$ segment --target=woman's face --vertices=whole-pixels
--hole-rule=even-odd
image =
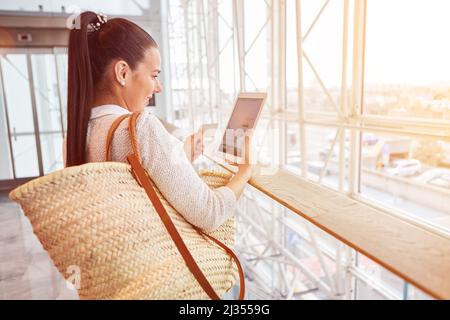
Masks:
[[[158,78],[161,67],[161,59],[159,51],[157,48],[152,48],[147,50],[142,61],[138,63],[134,70],[128,69],[126,73],[123,74],[123,80],[125,84],[122,81],[121,91],[122,97],[128,108],[131,112],[143,110],[145,106],[147,106],[154,93],[161,92],[162,88]]]

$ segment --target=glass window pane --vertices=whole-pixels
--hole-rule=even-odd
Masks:
[[[286,163],[288,168],[291,169],[298,174],[301,174],[301,161],[300,138],[300,128],[299,123],[295,122],[287,122],[287,126],[286,147],[287,152]]]
[[[10,131],[16,174],[16,178],[39,176],[37,153],[36,143],[34,134],[35,130],[34,126],[28,72],[27,59],[26,54],[8,54],[0,57],[1,60],[6,100],[10,127]]]
[[[239,74],[238,65],[235,52],[235,37],[233,27],[234,20],[233,13],[233,3],[230,1],[222,1],[218,3],[218,26],[219,50],[220,54],[219,61],[219,76],[220,98],[220,108],[233,105],[239,85]],[[227,118],[222,120],[226,122]]]
[[[1,57],[2,68],[7,106],[9,115],[11,133],[29,133],[34,132],[33,115],[32,110],[28,72],[27,61],[26,54],[8,54]]]
[[[6,113],[3,94],[2,83],[0,83],[0,156],[0,180],[8,180],[14,178],[12,166],[12,159],[10,154],[9,137],[7,125]]]
[[[297,45],[296,16],[296,0],[287,0],[286,3],[286,79],[287,101],[287,109],[290,109],[294,111],[298,111],[298,68]]]
[[[375,289],[364,282],[360,280],[356,280],[356,300],[386,300],[386,298],[381,294],[375,290]]]
[[[270,58],[269,53],[271,44],[268,40],[268,36],[270,35],[269,28],[270,24],[266,23],[269,13],[269,9],[266,2],[263,0],[255,0],[251,1],[244,1],[244,39],[246,56],[245,60],[246,78],[246,90],[251,91],[267,90],[270,89],[269,76],[268,78],[270,67]]]
[[[257,158],[259,162],[269,164],[278,159],[274,158],[277,156],[278,150],[276,149],[279,144],[275,142],[275,134],[277,131],[277,126],[275,122],[270,120],[266,118],[260,118],[256,129],[253,137],[252,143],[254,144],[257,154]]]
[[[450,27],[448,16],[450,9],[450,2],[446,0],[400,0],[396,1],[380,0],[369,0],[367,4],[367,21],[365,75],[365,102],[364,107],[365,113],[376,115],[386,115],[394,117],[412,117],[450,120],[450,64],[448,60],[450,53],[450,42],[446,41]]]
[[[38,161],[37,154],[35,139],[35,135],[24,135],[22,136],[17,136],[12,139],[13,154],[15,165],[16,174],[16,178],[34,177],[39,175]]]
[[[55,58],[53,54],[34,54],[31,56],[32,62],[34,83],[36,102],[40,132],[55,131],[61,131],[61,112],[60,108],[58,86],[55,62]]]
[[[407,297],[408,300],[434,300],[432,299],[434,298],[429,295],[409,284],[408,283],[407,288],[408,292]]]
[[[335,128],[307,125],[305,126],[305,135],[307,143],[305,147],[307,156],[307,177],[315,181],[319,181],[320,176],[323,175],[321,183],[336,190],[340,189],[339,188],[340,170],[341,138],[343,147],[342,151],[343,155],[343,161],[342,171],[344,169],[342,185],[343,190],[347,189],[348,185],[348,181],[347,177],[348,171],[348,166],[350,155],[350,143],[349,135],[344,129],[342,132],[342,139],[339,135],[336,139],[339,130]]]
[[[450,230],[450,211],[448,205],[448,199],[450,199],[450,143],[441,140],[429,138],[415,138],[407,136],[374,134],[364,133],[363,138],[361,185],[362,194],[381,203],[382,205],[399,209],[407,215],[424,220]]]
[[[386,292],[377,292],[372,288],[365,286],[363,282],[358,282],[357,289],[357,295],[358,299],[387,299],[387,295],[392,298],[402,299],[404,295],[405,281],[399,277],[378,264],[361,253],[357,253],[357,268],[367,280],[377,283]]]
[[[43,163],[44,169],[44,174],[46,174],[63,168],[64,166],[63,162],[62,147],[63,141],[63,137],[61,133],[54,134],[40,134]]]
[[[306,1],[302,2],[302,16],[304,19],[302,26],[302,31],[304,40],[303,45],[303,50],[307,57],[302,61],[305,110],[308,112],[323,112],[336,113],[340,106],[340,90],[342,75],[342,56],[343,22],[343,0],[337,0],[335,1],[329,1],[309,33],[308,33],[310,26],[320,11],[325,1]]]

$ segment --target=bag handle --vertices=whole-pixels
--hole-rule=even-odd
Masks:
[[[112,153],[111,155],[112,149],[112,139],[114,135],[115,132],[122,121],[126,118],[130,116],[130,114],[124,114],[115,119],[112,124],[109,130],[107,135],[106,148],[106,161],[112,161]]]
[[[183,258],[188,268],[194,276],[199,284],[211,299],[216,300],[221,299],[216,293],[193,257],[160,200],[157,194],[145,169],[141,163],[141,159],[137,143],[136,128],[136,122],[140,112],[134,112],[129,119],[129,132],[132,148],[132,152],[126,157],[131,166],[134,177],[141,187],[143,187],[161,219],[165,227]],[[238,269],[240,281],[240,290],[238,299],[243,300],[245,293],[245,285],[243,269],[237,256],[229,247],[217,239],[205,233],[199,228],[192,225],[199,234],[205,236],[217,244],[229,254],[235,262]],[[114,121],[108,133],[107,140],[107,161],[111,161],[111,150],[112,138],[115,131],[121,122],[131,115],[127,114],[119,117]]]

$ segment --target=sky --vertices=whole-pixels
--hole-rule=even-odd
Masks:
[[[388,82],[421,85],[438,85],[443,84],[450,85],[450,0],[369,0],[367,10],[366,59],[366,81],[376,83]]]
[[[367,13],[365,81],[372,84],[404,84],[428,86],[450,85],[450,0],[367,0]],[[327,87],[339,86],[341,80],[342,46],[343,0],[331,0],[304,43],[304,49]],[[295,0],[287,0],[287,77],[288,87],[296,87],[297,83]],[[250,58],[246,62],[250,74],[257,85],[263,86],[267,80],[266,74],[267,57],[265,37],[271,35],[264,32],[249,53]],[[245,9],[250,13],[245,15],[246,39],[248,47],[265,20],[266,8],[263,0],[251,0],[252,6],[247,3]],[[305,34],[315,16],[325,1],[311,0],[302,0],[302,33]],[[304,85],[314,82],[315,77],[308,64],[304,60]],[[353,12],[353,1],[349,1],[350,5],[350,42],[352,37]],[[352,50],[350,45],[349,55]]]

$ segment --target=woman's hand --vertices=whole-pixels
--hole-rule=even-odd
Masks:
[[[250,139],[247,135],[245,138],[245,142],[243,151],[243,155],[241,163],[229,163],[233,165],[237,165],[238,170],[234,176],[230,180],[226,186],[230,188],[234,193],[237,200],[240,197],[247,183],[251,178],[253,173],[253,169],[254,165],[252,161],[252,156]]]
[[[251,146],[251,139],[247,134],[244,139],[244,144],[242,150],[242,156],[238,158],[235,158],[231,161],[229,158],[225,157],[225,161],[231,165],[236,166],[243,169],[248,167],[252,167],[253,163],[253,155],[254,153]],[[234,161],[239,158],[239,162]]]
[[[251,149],[251,140],[250,138],[247,134],[245,137],[243,149],[243,154],[241,163],[238,164],[238,170],[237,175],[239,175],[243,178],[247,180],[251,179],[254,164],[253,163],[253,153]]]
[[[203,134],[201,128],[200,130],[193,134],[187,137],[184,144],[184,149],[188,159],[192,162],[196,159],[197,159],[199,155],[203,153],[203,147],[204,149],[203,140]]]

